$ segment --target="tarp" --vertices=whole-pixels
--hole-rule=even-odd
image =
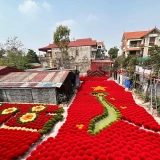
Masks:
[[[127,77],[124,82],[124,85],[128,88],[130,88],[130,82]]]
[[[148,55],[147,57],[139,57],[138,60],[139,61],[143,62],[149,59]]]

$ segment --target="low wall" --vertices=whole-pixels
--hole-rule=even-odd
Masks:
[[[19,88],[11,89],[5,88],[7,89],[0,89],[0,101],[9,102],[15,102],[32,103],[48,103],[55,104],[57,103],[56,98],[56,92],[55,88],[41,88],[37,89],[35,88],[31,89],[31,88],[26,89],[26,88],[23,89]]]

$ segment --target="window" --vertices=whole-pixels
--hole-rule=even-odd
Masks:
[[[76,56],[79,56],[78,50],[76,48]]]
[[[136,55],[136,51],[130,51],[130,55]]]
[[[152,46],[155,44],[155,37],[150,37],[149,45]]]

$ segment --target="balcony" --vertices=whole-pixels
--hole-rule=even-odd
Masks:
[[[97,48],[92,48],[91,51],[97,51]]]
[[[129,47],[132,48],[136,47],[140,47],[140,44],[130,44]]]
[[[131,48],[140,47],[141,43],[141,40],[137,40],[135,41],[130,41],[129,46]]]
[[[143,48],[144,48],[144,44],[140,44],[140,47]]]

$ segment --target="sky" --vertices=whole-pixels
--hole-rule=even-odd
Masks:
[[[38,48],[46,46],[50,43],[53,43],[53,34],[57,26],[61,24],[69,27],[71,31],[70,35],[70,39],[89,38],[99,41],[103,41],[108,51],[112,47],[117,46],[120,50],[121,41],[123,33],[129,31],[136,31],[153,29],[155,26],[160,29],[160,0],[0,0],[0,43],[4,43],[8,37],[16,36],[23,43],[25,48],[35,50],[39,55]]]

